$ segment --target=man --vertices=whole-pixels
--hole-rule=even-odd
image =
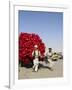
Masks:
[[[34,56],[33,65],[33,69],[36,73],[38,71],[39,61],[40,51],[38,50],[38,46],[36,44],[34,47],[34,51],[32,53],[33,58]]]
[[[38,62],[45,67],[51,69],[49,70],[53,71],[53,67],[54,63],[52,61],[52,48],[48,48],[48,52],[45,53],[45,56],[44,61],[43,61]]]
[[[49,63],[49,67],[52,71],[53,70],[53,66],[54,64],[52,60],[52,48],[49,48],[47,54],[46,52],[47,60]]]

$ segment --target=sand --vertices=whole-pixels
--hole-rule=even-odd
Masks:
[[[63,77],[63,60],[61,59],[62,60],[54,61],[55,65],[53,67],[53,71],[51,71],[51,70],[47,68],[42,68],[42,67],[37,71],[39,72],[33,72],[33,69],[31,68],[19,67],[20,71],[19,73],[18,71],[18,78],[21,79],[34,79],[39,78],[37,79],[42,78],[52,78],[59,77]]]

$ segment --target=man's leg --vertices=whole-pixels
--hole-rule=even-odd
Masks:
[[[38,65],[39,64],[35,65],[35,71],[38,71]]]
[[[33,64],[33,71],[35,67]]]
[[[33,60],[33,71],[35,71],[35,60]]]
[[[49,67],[53,72],[53,66],[54,64],[51,59],[48,59],[49,63]]]

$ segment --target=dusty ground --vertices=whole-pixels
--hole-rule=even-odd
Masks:
[[[54,61],[55,64],[53,68],[55,70],[52,71],[47,68],[41,68],[37,71],[39,72],[33,72],[33,69],[31,68],[19,67],[20,71],[18,74],[18,78],[21,79],[27,79],[40,78],[44,78],[57,77],[62,77],[63,75],[63,60],[57,60],[59,61]]]

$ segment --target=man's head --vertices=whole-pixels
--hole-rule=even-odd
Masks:
[[[35,45],[34,48],[35,50],[38,49],[38,45]]]
[[[48,48],[49,52],[52,52],[52,48]]]

